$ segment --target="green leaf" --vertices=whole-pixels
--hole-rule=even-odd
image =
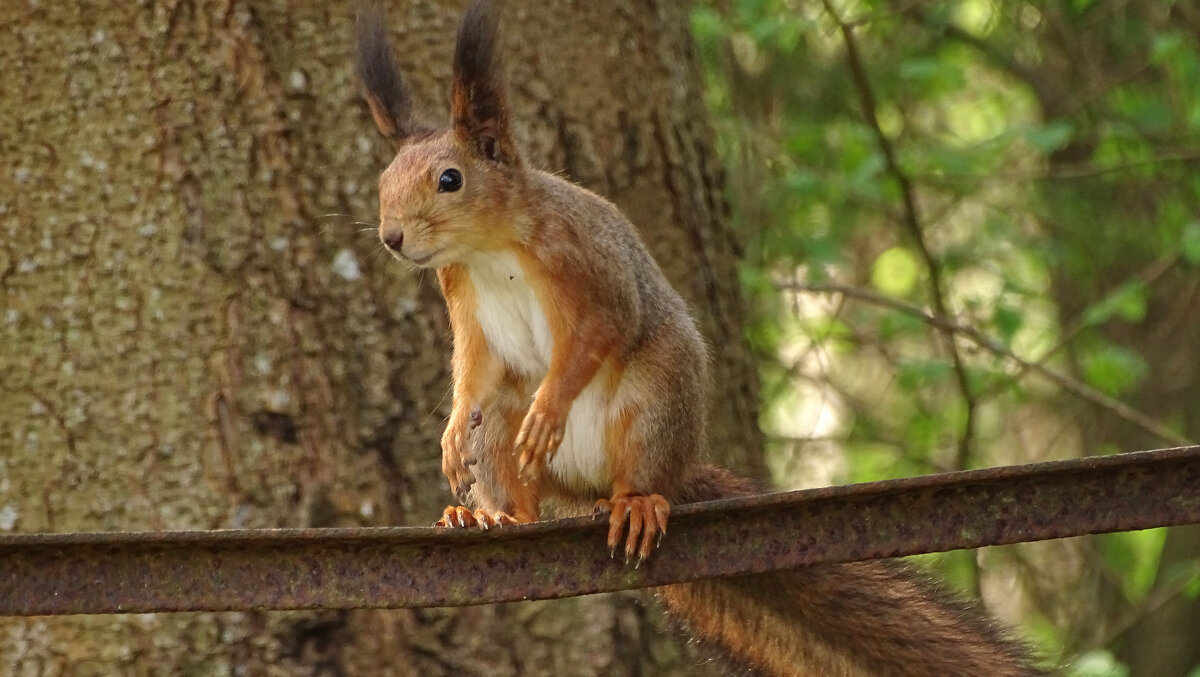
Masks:
[[[1170,59],[1179,53],[1186,46],[1186,40],[1184,36],[1177,32],[1173,32],[1157,36],[1153,39],[1151,50],[1151,59],[1153,63],[1162,63]]]
[[[783,181],[787,189],[796,193],[805,194],[816,194],[823,185],[822,178],[813,172],[803,168],[797,168],[789,171],[785,174]]]
[[[903,336],[920,335],[926,332],[925,323],[919,318],[905,312],[889,312],[880,314],[876,329],[881,339],[886,341],[890,341]]]
[[[874,288],[887,295],[897,297],[903,297],[909,294],[917,283],[920,271],[920,267],[915,256],[904,247],[892,247],[881,254],[875,261],[872,268],[871,281]]]
[[[698,7],[691,14],[691,27],[694,35],[698,42],[708,42],[713,41],[727,33],[726,24],[720,15],[715,9],[704,7]]]
[[[1118,660],[1110,651],[1102,649],[1095,649],[1081,654],[1075,658],[1067,668],[1065,673],[1070,677],[1128,677],[1130,673],[1129,668]]]
[[[984,0],[961,0],[953,4],[955,8],[955,16],[956,22],[969,32],[982,36],[990,32],[997,10],[992,3]]]
[[[1174,117],[1174,113],[1158,91],[1131,85],[1114,90],[1112,96],[1114,108],[1128,119],[1143,136],[1148,133],[1165,133],[1170,131]]]
[[[931,146],[922,148],[919,155],[919,159],[911,164],[922,166],[927,171],[936,175],[949,176],[971,176],[985,173],[989,167],[989,156],[981,152],[977,144],[965,147],[943,146]]]
[[[900,78],[914,84],[941,91],[956,89],[963,87],[965,83],[965,78],[959,64],[936,58],[922,57],[917,57],[905,60],[899,65],[898,72]]]
[[[1115,317],[1130,322],[1136,323],[1143,320],[1147,311],[1147,287],[1145,283],[1135,279],[1122,285],[1085,311],[1082,320],[1086,326],[1095,326],[1105,323]]]
[[[1193,600],[1200,598],[1200,575],[1196,575],[1183,587],[1183,595],[1187,598]]]
[[[895,469],[899,459],[902,455],[895,448],[875,443],[867,443],[855,446],[853,450],[853,462],[850,467],[849,481],[860,482],[875,480],[885,477],[893,477],[897,475]]]
[[[1157,576],[1161,552],[1166,538],[1166,529],[1149,529],[1140,531],[1109,534],[1100,538],[1099,543],[1106,565],[1121,585],[1125,594],[1135,600],[1143,599],[1149,592],[1153,586]]]
[[[1200,597],[1200,560],[1190,559],[1173,562],[1165,566],[1165,570],[1156,571],[1156,580],[1161,588],[1179,586],[1182,595],[1190,600]],[[1156,561],[1161,553],[1162,543],[1160,543],[1157,552],[1153,553]],[[1163,529],[1156,529],[1150,531],[1166,531]],[[1165,533],[1161,540],[1165,543]]]
[[[1149,369],[1143,357],[1137,353],[1122,347],[1109,344],[1095,349],[1083,355],[1083,368],[1086,381],[1094,387],[1111,396],[1118,396],[1130,390],[1143,380],[1148,373]]]
[[[1196,220],[1188,223],[1184,226],[1182,236],[1181,248],[1180,252],[1186,262],[1192,265],[1200,265],[1200,220]]]
[[[1044,153],[1049,154],[1065,146],[1070,140],[1074,132],[1072,125],[1064,121],[1057,121],[1049,124],[1028,129],[1025,134],[1026,140],[1033,146]]]
[[[992,322],[1003,339],[1006,345],[1011,344],[1012,340],[1015,335],[1022,327],[1024,314],[1017,309],[1000,301],[995,307],[993,311]]]
[[[837,317],[812,317],[810,318],[800,318],[797,323],[804,336],[810,337],[820,342],[826,350],[836,350],[840,345],[837,339],[845,339],[853,337],[853,333],[849,327]]]
[[[856,165],[846,179],[852,190],[867,197],[880,197],[881,191],[879,176],[886,165],[886,161],[883,155],[877,152],[873,152]]]
[[[907,448],[913,450],[913,454],[927,454],[936,449],[939,438],[945,431],[945,426],[931,415],[924,412],[916,412],[909,421],[904,439]]]
[[[808,281],[820,282],[828,278],[822,265],[839,263],[844,255],[844,251],[838,242],[829,236],[816,236],[805,239],[803,250],[804,260],[808,265]]]
[[[944,360],[921,360],[923,361],[906,362],[898,367],[898,382],[903,389],[910,392],[925,389],[943,382],[949,378],[953,371],[952,364]]]

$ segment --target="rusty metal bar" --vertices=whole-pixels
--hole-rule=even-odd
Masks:
[[[0,615],[17,615],[275,609],[442,606],[570,596],[786,568],[1200,522],[1200,446],[1195,446],[776,494],[676,507],[671,518],[670,533],[652,559],[638,569],[610,560],[603,543],[605,527],[585,518],[487,531],[391,528],[0,535]]]

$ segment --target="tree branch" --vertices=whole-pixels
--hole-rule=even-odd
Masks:
[[[932,304],[938,316],[949,317],[944,292],[944,284],[941,266],[932,253],[926,241],[916,205],[915,190],[910,179],[900,166],[892,142],[883,131],[876,114],[876,101],[858,49],[853,27],[842,20],[829,0],[822,0],[826,10],[839,27],[845,44],[849,69],[858,94],[865,119],[872,130],[885,159],[887,170],[899,188],[903,204],[902,221],[929,273],[929,291]],[[958,467],[963,468],[969,465],[975,426],[977,400],[971,389],[965,364],[954,338],[954,332],[942,328],[943,342],[952,359],[955,378],[966,408],[962,430],[958,438],[956,460]]]
[[[941,331],[955,334],[996,355],[1012,361],[1024,371],[1036,373],[1075,396],[1115,415],[1168,444],[1186,445],[1190,443],[1188,439],[1120,401],[1110,397],[1068,376],[1054,371],[1040,363],[1022,359],[998,341],[972,327],[958,323],[944,316],[930,312],[918,306],[862,289],[845,285],[831,284],[796,284],[782,284],[782,288],[796,291],[837,294],[910,315]]]

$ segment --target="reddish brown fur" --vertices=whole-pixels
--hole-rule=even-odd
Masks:
[[[926,677],[930,675],[1008,677],[1032,676],[1041,672],[1029,666],[1019,646],[1005,641],[980,618],[896,563],[884,561],[837,565],[668,586],[659,590],[670,611],[684,619],[687,629],[740,665],[767,675]]]
[[[448,507],[442,524],[487,526],[537,520],[550,503],[575,514],[595,507],[611,511],[609,546],[644,558],[668,523],[669,503],[750,494],[751,483],[701,461],[707,381],[705,347],[681,298],[674,292],[625,217],[605,199],[549,174],[525,168],[513,143],[496,55],[496,3],[477,0],[468,9],[456,46],[452,128],[436,134],[415,131],[390,53],[380,48],[381,26],[360,29],[367,99],[380,129],[397,143],[400,153],[380,178],[381,238],[396,256],[437,270],[454,334],[452,410],[443,439],[443,468],[451,486],[475,509]],[[660,590],[666,603],[703,641],[726,650],[735,661],[767,674],[856,675],[1031,675],[1021,654],[976,616],[891,563],[866,563],[669,586]],[[461,186],[442,191],[440,181],[451,169],[461,173]],[[571,426],[587,434],[560,445]],[[471,413],[482,413],[476,428]]]
[[[765,675],[808,675],[824,677],[908,677],[947,676],[1030,677],[1044,673],[1031,665],[1024,648],[1008,639],[987,618],[956,599],[922,575],[895,559],[824,566],[666,586],[658,590],[662,600],[688,631],[735,665]],[[720,468],[706,465],[690,485],[689,500],[704,500],[757,493],[755,485]]]

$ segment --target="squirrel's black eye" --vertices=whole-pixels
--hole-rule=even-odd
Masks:
[[[438,192],[453,192],[457,191],[462,187],[463,181],[463,177],[460,171],[454,168],[451,168],[444,171],[440,176],[438,182]]]

